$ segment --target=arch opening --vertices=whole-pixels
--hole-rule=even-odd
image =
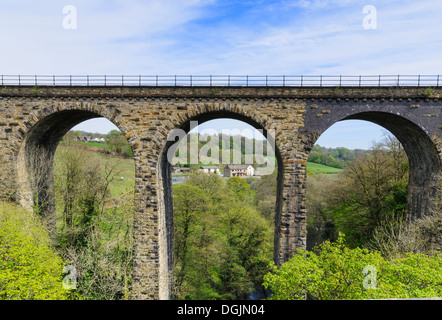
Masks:
[[[67,110],[51,114],[40,120],[30,128],[20,149],[18,159],[19,201],[23,206],[28,207],[38,208],[39,213],[44,217],[50,230],[54,230],[55,226],[55,222],[52,217],[54,210],[53,161],[56,148],[63,137],[72,127],[86,120],[99,117],[101,116],[90,111],[76,110]]]
[[[89,124],[90,131],[69,131],[77,125],[91,119],[106,119],[97,113],[81,110],[66,110],[53,113],[39,120],[29,130],[20,148],[18,166],[19,192],[21,204],[35,211],[42,216],[57,252],[65,261],[69,261],[79,277],[76,286],[77,291],[86,299],[122,299],[131,293],[133,237],[135,167],[131,145],[120,131],[114,130],[107,134],[96,132],[116,127],[108,119],[108,126],[102,130]],[[99,261],[97,268],[103,268],[101,272],[91,273],[91,263],[94,259]],[[124,151],[117,148],[124,139]],[[99,288],[94,285],[94,281],[102,283]],[[117,259],[125,259],[124,264]]]
[[[402,145],[408,157],[410,166],[409,175],[408,195],[407,206],[407,219],[413,220],[429,214],[436,191],[435,187],[438,174],[441,168],[441,163],[437,149],[435,145],[428,135],[416,124],[398,115],[384,112],[364,112],[352,115],[344,119],[358,119],[372,122],[383,127],[392,133],[399,141]]]
[[[177,132],[173,133],[164,149],[160,163],[161,181],[164,201],[161,215],[164,220],[160,223],[163,227],[160,233],[163,242],[162,246],[168,254],[163,256],[162,262],[163,268],[161,274],[169,274],[168,278],[164,277],[162,288],[164,298],[169,291],[169,296],[177,298],[180,294],[176,289],[176,281],[180,282],[182,262],[183,256],[176,255],[178,246],[182,249],[182,238],[178,239],[178,235],[182,237],[183,225],[177,225],[176,219],[180,214],[177,197],[183,197],[186,191],[184,185],[190,184],[189,189],[198,194],[198,190],[193,187],[198,185],[197,178],[189,177],[187,181],[179,180],[182,175],[176,174],[177,170],[184,169],[184,176],[190,171],[197,173],[191,173],[199,177],[213,176],[212,181],[219,182],[228,189],[229,181],[237,182],[251,194],[256,191],[257,184],[261,183],[263,188],[265,183],[271,183],[274,188],[274,199],[272,204],[266,204],[271,207],[271,217],[266,217],[272,220],[270,228],[272,235],[270,256],[278,256],[277,240],[279,231],[274,224],[280,215],[282,198],[280,189],[282,184],[277,182],[282,180],[282,162],[278,149],[275,145],[273,133],[266,131],[264,125],[259,124],[249,117],[231,112],[208,112],[187,120],[179,127]],[[255,173],[248,177],[246,170],[237,172],[228,168],[234,158],[234,151],[224,158],[222,149],[226,147],[224,138],[228,137],[229,143],[234,144],[233,134],[244,134],[246,129],[260,129],[262,134],[259,138],[267,147],[272,145],[274,152],[272,159],[274,166],[272,172],[266,172],[269,178],[256,177],[256,172],[266,173],[259,168],[260,164],[255,161],[251,164]],[[176,160],[183,149],[179,146],[186,143],[189,151],[186,155],[191,162],[192,152],[191,135],[195,135],[193,139],[199,140],[200,144],[196,151],[199,155],[208,153],[203,149],[215,140],[214,145],[219,146],[215,153],[211,150],[207,158],[198,158],[197,163],[190,163],[184,164],[180,162],[176,163],[170,161],[170,156],[174,155]],[[218,209],[211,205],[212,210],[217,210],[226,204],[225,200],[219,200],[227,196],[227,192],[222,195],[215,195],[213,199],[219,197],[215,206],[220,205]],[[225,120],[224,124],[229,123],[222,129],[222,125],[214,126],[216,120]],[[258,210],[250,202],[250,208],[243,205],[243,210]],[[231,211],[235,209],[237,199],[231,199]],[[240,121],[243,125],[238,129],[231,121]],[[258,136],[258,135],[240,141],[246,144]],[[256,143],[252,148],[252,156],[256,158],[256,150]],[[257,214],[257,218],[261,219],[263,213],[257,211],[249,214]],[[216,219],[221,219],[220,216],[229,219],[219,211]],[[244,162],[246,157],[244,153],[239,159]],[[209,135],[220,137],[213,140]],[[219,241],[213,235],[212,241]],[[267,166],[261,162],[261,168]],[[175,277],[174,281],[165,282]],[[210,160],[218,160],[215,164]],[[220,227],[223,223],[219,223],[216,227]],[[261,196],[265,193],[261,189]],[[211,178],[203,178],[207,181]],[[201,195],[203,200],[207,198]],[[213,230],[209,232],[221,232]],[[254,202],[255,198],[249,199]],[[208,136],[203,136],[205,132]],[[180,138],[182,143],[178,143]],[[223,212],[227,212],[225,207]],[[181,231],[180,235],[176,233]]]
[[[309,227],[307,248],[311,249],[322,240],[316,233],[321,233],[328,237],[336,236],[337,230],[350,221],[345,221],[345,217],[339,216],[341,226],[337,228],[335,220],[325,225],[315,226],[311,221],[315,219],[310,215],[325,209],[321,202],[320,197],[325,197],[325,201],[329,201],[342,206],[338,209],[328,208],[329,216],[322,222],[330,220],[345,211],[352,212],[358,212],[357,199],[349,199],[350,194],[357,193],[356,187],[350,188],[350,177],[359,179],[354,186],[364,186],[367,199],[371,191],[365,183],[371,178],[375,192],[370,197],[372,207],[391,211],[391,216],[400,211],[402,216],[411,222],[431,213],[432,203],[435,198],[437,177],[441,167],[439,156],[436,147],[429,136],[417,125],[399,115],[383,112],[363,112],[348,116],[335,123],[335,126],[346,121],[360,121],[363,128],[363,122],[367,121],[388,131],[387,135],[375,142],[369,150],[355,150],[351,152],[350,166],[337,175],[340,181],[336,182],[329,178],[334,176],[329,174],[307,180],[307,210]],[[339,148],[335,146],[329,150],[332,154],[329,159],[323,158],[322,162],[327,161],[327,166],[342,167],[342,154],[346,154],[349,150],[345,148]],[[315,145],[314,149],[309,151],[309,162],[321,162],[319,151],[323,151],[328,148],[319,148]],[[357,134],[356,130],[345,132],[346,137]],[[344,190],[346,185],[351,189],[346,189],[347,194],[337,195],[340,191]],[[377,211],[373,209],[371,213],[375,219]],[[327,134],[329,128],[321,133],[321,137]],[[374,172],[380,168],[385,168],[380,170],[376,178]],[[313,195],[319,196],[312,200]],[[350,234],[354,231],[348,228]],[[340,139],[338,135],[333,139]],[[373,142],[370,138],[367,142]],[[382,185],[386,188],[381,190]],[[342,202],[345,197],[346,203]]]

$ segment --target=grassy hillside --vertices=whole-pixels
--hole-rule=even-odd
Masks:
[[[117,178],[111,182],[110,187],[111,196],[116,198],[120,196],[122,192],[124,192],[127,190],[133,190],[135,185],[135,167],[134,160],[126,158],[118,157],[119,158],[114,158],[116,162],[119,173]],[[100,155],[103,157],[108,157],[110,156],[104,155]]]
[[[86,163],[86,167],[91,163],[97,161],[102,164],[101,169],[103,175],[106,175],[106,170],[112,167],[113,169],[113,178],[109,185],[110,194],[112,198],[117,199],[125,192],[128,190],[133,190],[135,183],[135,164],[132,158],[119,157],[99,152],[95,152],[87,149],[84,143],[85,150],[82,151],[88,160]],[[62,144],[57,149],[55,157],[56,161],[66,149],[70,148]],[[57,171],[58,167],[56,166],[55,174],[59,175],[63,173]],[[74,144],[77,146],[82,145],[80,144]]]
[[[314,173],[331,174],[335,174],[341,171],[342,169],[332,167],[321,164],[319,164],[311,162],[307,162],[307,168],[311,170]]]

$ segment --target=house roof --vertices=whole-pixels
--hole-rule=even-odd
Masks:
[[[219,169],[218,166],[202,166],[199,168],[206,169]]]
[[[246,169],[252,165],[242,164],[229,164],[227,167],[230,169],[244,169],[242,170]]]

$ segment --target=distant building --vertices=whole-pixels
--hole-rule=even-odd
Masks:
[[[219,175],[220,175],[220,169],[216,166],[201,166],[200,169],[205,173],[215,173]]]
[[[255,168],[251,165],[243,164],[228,164],[224,169],[224,177],[239,177],[254,176],[255,172]]]
[[[179,174],[188,173],[190,172],[190,168],[184,167],[173,167],[173,173]]]
[[[95,142],[104,143],[105,141],[105,139],[103,138],[94,138],[90,141]]]
[[[91,136],[81,135],[83,136],[77,136],[76,139],[77,141],[84,142],[88,142],[92,140]]]

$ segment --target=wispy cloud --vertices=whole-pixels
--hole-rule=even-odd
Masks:
[[[203,15],[205,6],[210,4],[214,1],[192,0],[181,1],[175,0],[127,1],[116,0],[112,1],[71,1],[77,9],[78,30],[65,30],[62,25],[64,16],[62,10],[65,4],[59,1],[21,1],[20,6],[9,0],[5,0],[0,15],[0,28],[9,31],[2,34],[2,47],[6,49],[0,53],[3,62],[2,73],[100,73],[133,72],[137,68],[141,68],[154,62],[148,58],[158,59],[166,51],[161,52],[171,39],[156,36],[165,31],[176,29],[180,26]]]
[[[442,2],[433,0],[373,1],[367,2],[352,0],[154,0],[71,0],[67,2],[52,0],[33,1],[29,0],[2,0],[0,12],[1,43],[0,58],[0,73],[5,74],[253,74],[257,75],[306,74],[436,74],[442,72],[442,21],[440,17]],[[78,30],[63,29],[63,7],[68,4],[76,6]],[[377,30],[364,30],[362,23],[364,18],[363,7],[369,4],[377,8]]]
[[[364,4],[360,1],[346,0],[325,1],[321,0],[278,1],[152,0],[148,1],[134,0],[93,1],[79,0],[70,2],[77,8],[78,30],[65,30],[62,26],[64,4],[54,0],[37,2],[28,0],[20,1],[4,0],[0,14],[0,27],[8,32],[2,33],[1,73],[67,73],[220,74],[320,74],[435,73],[442,69],[442,23],[438,14],[442,11],[442,2],[428,1],[371,1],[377,7],[378,29],[365,31],[362,26]]]

